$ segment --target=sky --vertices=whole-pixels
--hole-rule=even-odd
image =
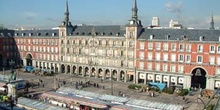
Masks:
[[[185,27],[198,28],[204,28],[208,29],[210,27],[210,23],[212,12],[214,17],[215,27],[220,27],[220,0],[137,0],[138,10],[138,17],[142,22],[143,26],[146,27],[150,25],[153,17],[155,16],[159,17],[160,21],[160,25],[163,27],[168,27],[170,19],[177,21]],[[21,27],[26,28],[48,29],[59,26],[64,19],[64,15],[65,7],[66,0],[0,0],[0,24],[7,28],[12,29]],[[96,25],[126,25],[132,14],[131,11],[133,0],[68,0],[69,5],[70,19],[73,25],[79,24]]]

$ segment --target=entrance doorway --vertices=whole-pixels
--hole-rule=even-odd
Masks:
[[[27,54],[26,57],[26,65],[28,66],[32,66],[32,55],[31,54]]]
[[[196,68],[192,71],[191,75],[192,73],[191,80],[191,87],[196,88],[194,87],[199,88],[205,89],[206,87],[206,71],[202,68]]]

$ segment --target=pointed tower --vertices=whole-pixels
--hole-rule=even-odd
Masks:
[[[132,15],[130,20],[129,21],[129,22],[126,26],[126,36],[125,34],[126,40],[126,65],[129,65],[130,69],[129,74],[130,72],[129,76],[127,73],[125,77],[125,78],[133,76],[134,78],[134,79],[138,78],[137,74],[136,73],[136,45],[138,36],[141,34],[142,30],[142,26],[141,22],[138,18],[138,9],[136,0],[133,0],[132,11]],[[133,56],[133,58],[128,58],[131,56],[127,56],[129,55]],[[132,67],[131,65],[132,63]],[[137,80],[133,80],[135,81]],[[132,52],[132,55],[131,54]]]
[[[210,29],[212,30],[216,29],[214,28],[214,24],[213,13],[212,15],[210,25]]]
[[[69,20],[69,13],[70,15],[68,5],[68,1],[66,1],[66,8],[64,14],[64,18],[65,16],[64,20],[59,27],[59,36],[62,37],[69,35],[68,34],[68,33],[72,33],[71,32],[73,28],[73,27],[70,21]]]

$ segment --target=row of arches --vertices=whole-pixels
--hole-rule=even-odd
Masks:
[[[124,70],[118,71],[120,70],[112,69],[113,70],[106,68],[108,69],[94,67],[80,66],[75,66],[75,65],[71,67],[70,65],[66,65],[66,67],[63,63],[61,66],[61,73],[71,74],[84,76],[100,78],[106,79],[110,79],[112,78],[114,80],[125,80],[126,74]]]

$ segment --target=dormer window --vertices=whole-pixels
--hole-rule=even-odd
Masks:
[[[105,35],[104,31],[101,35]]]
[[[37,36],[41,36],[41,33],[37,33]]]
[[[110,32],[109,35],[112,35],[112,32]]]
[[[22,36],[25,36],[25,33],[22,33]]]
[[[91,32],[88,32],[88,35],[91,35]]]
[[[95,32],[95,35],[98,35],[98,32]]]
[[[47,33],[44,35],[48,36],[50,34]]]
[[[34,33],[29,33],[29,36],[32,36],[33,34]]]
[[[15,33],[15,36],[18,36],[19,34],[20,33]]]
[[[80,34],[85,35],[85,33],[83,32]]]
[[[154,35],[150,35],[150,36],[151,41],[154,37]]]
[[[167,40],[169,40],[170,36],[171,35],[166,35],[165,38]]]
[[[200,36],[199,41],[203,41],[204,37],[205,36]]]
[[[52,33],[52,36],[56,36],[56,33]]]
[[[120,34],[121,33],[117,33],[116,36],[119,36]]]
[[[9,34],[7,35],[11,37],[11,33],[7,33]]]
[[[79,32],[76,32],[76,35],[79,35]]]

